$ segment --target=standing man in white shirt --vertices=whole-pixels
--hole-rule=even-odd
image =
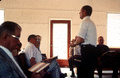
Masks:
[[[96,27],[92,20],[91,21],[90,17],[92,13],[92,7],[88,5],[86,5],[82,7],[79,14],[80,14],[80,19],[81,17],[82,21],[80,25],[80,29],[78,35],[77,35],[78,37],[75,42],[76,43],[71,43],[70,45],[71,47],[75,47],[76,45],[80,45],[81,47],[81,64],[79,65],[80,69],[80,72],[77,73],[81,75],[78,76],[78,78],[94,78],[94,68],[95,68],[93,64],[95,62],[93,62],[95,57],[93,59],[93,55],[95,55],[97,54],[94,54],[96,49],[95,47],[96,47],[97,40],[97,36]],[[92,59],[93,61],[91,61]],[[91,66],[88,66],[89,65]]]

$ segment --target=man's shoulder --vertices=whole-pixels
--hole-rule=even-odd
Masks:
[[[34,44],[28,43],[25,49],[34,49],[35,48]]]
[[[94,22],[89,18],[84,19],[81,23],[83,25],[91,25],[95,26]]]
[[[4,57],[0,56],[0,76],[4,78],[14,77],[17,78],[20,76],[18,75],[17,75],[16,71],[14,71],[10,63],[6,60],[5,59]],[[1,60],[1,58],[2,58],[2,59]],[[7,73],[7,74],[6,75],[6,73]],[[15,75],[15,73],[16,73],[16,74]],[[13,76],[13,74],[14,74],[14,75]]]
[[[107,45],[103,45],[103,47],[109,47]]]
[[[106,45],[102,45],[107,47],[109,46]]]
[[[6,71],[7,68],[11,66],[10,65],[6,58],[0,55],[0,73],[2,71]]]
[[[106,45],[99,45],[98,43],[97,47],[109,47]]]
[[[0,66],[2,62],[3,63],[6,62],[5,58],[3,57],[5,56],[0,55]]]

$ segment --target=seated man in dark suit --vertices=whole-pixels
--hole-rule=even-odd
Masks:
[[[118,75],[118,67],[116,63],[116,58],[118,57],[115,56],[115,52],[111,53],[109,51],[109,47],[106,45],[104,45],[104,39],[101,35],[98,39],[98,43],[99,43],[97,46],[99,54],[98,52],[99,55],[97,56],[99,56],[98,59],[98,66],[97,64],[98,68],[97,66],[99,77],[100,78],[102,78],[102,68],[105,67],[110,67],[111,68],[112,66],[113,70],[113,74],[112,78],[118,78],[117,73]],[[114,59],[114,60],[113,61],[113,59]]]
[[[5,21],[7,22],[2,23],[0,27],[0,78],[27,78],[27,77],[22,70],[18,64],[15,60],[12,54],[12,49],[13,51],[20,42],[20,40],[19,40],[21,32],[21,28],[17,23],[9,21]],[[41,78],[39,75],[40,74],[35,74],[37,75],[31,75],[35,78],[39,76]]]
[[[107,45],[104,45],[104,40],[102,36],[101,35],[98,39],[98,43],[100,43],[96,46],[100,49],[101,49],[100,53],[98,54],[101,55],[106,52],[110,50],[109,49]]]

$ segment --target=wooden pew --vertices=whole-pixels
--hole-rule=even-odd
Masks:
[[[100,78],[102,78],[102,74],[106,74],[107,75],[111,73],[101,73],[103,72],[101,71],[108,70],[106,71],[111,71],[112,69],[112,72],[114,68],[114,73],[111,74],[115,74],[112,76],[116,76],[117,78],[117,71],[119,70],[120,66],[120,49],[118,48],[110,48],[110,52],[109,52],[104,55],[102,55],[100,59],[98,59],[97,65],[97,69],[99,77]]]

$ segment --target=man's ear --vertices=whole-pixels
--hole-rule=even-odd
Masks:
[[[32,39],[31,37],[30,42],[33,42],[33,38]]]
[[[1,38],[3,39],[1,40],[5,40],[8,39],[9,35],[7,33],[3,33]]]
[[[86,15],[86,10],[84,10],[84,14]]]

